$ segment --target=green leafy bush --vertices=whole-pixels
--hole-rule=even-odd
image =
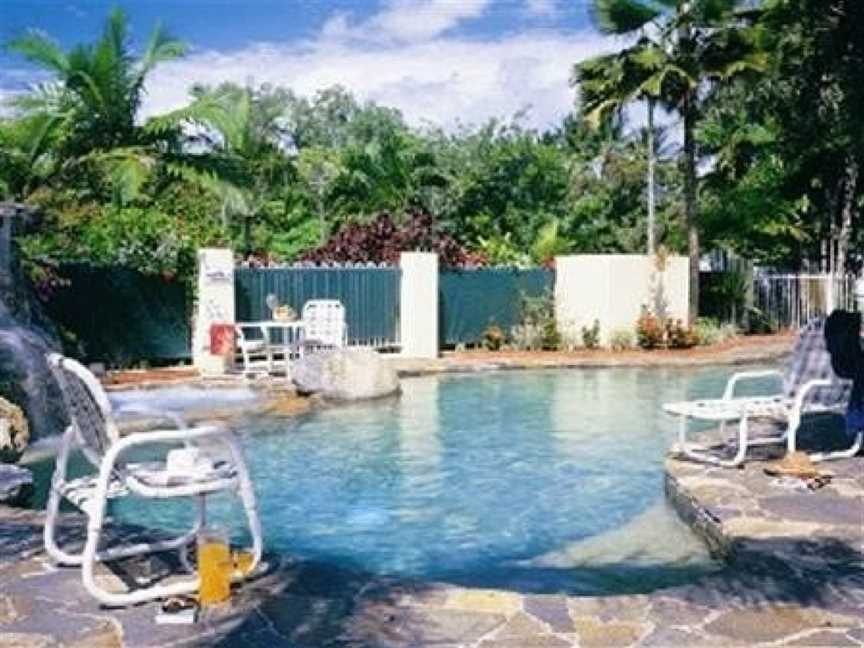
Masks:
[[[610,348],[615,352],[625,351],[633,348],[635,341],[633,332],[630,329],[624,328],[613,330],[610,334]]]
[[[532,350],[540,349],[557,350],[561,345],[561,335],[557,327],[554,305],[554,297],[550,290],[541,295],[534,297],[523,294],[520,312],[520,323],[514,327],[511,333],[515,347]]]
[[[505,342],[505,334],[499,325],[491,324],[483,331],[482,344],[485,349],[492,351],[499,351]]]
[[[739,331],[732,323],[723,324],[712,318],[698,318],[694,324],[693,331],[696,340],[696,344],[702,346],[708,346],[725,342],[737,336]]]
[[[591,327],[587,327],[585,326],[581,327],[581,333],[583,346],[587,349],[595,349],[599,346],[600,338],[600,324],[599,320],[595,319]]]
[[[678,349],[691,348],[697,344],[697,339],[693,331],[688,327],[683,324],[682,320],[668,320],[666,323],[666,333],[665,340],[667,348]]]

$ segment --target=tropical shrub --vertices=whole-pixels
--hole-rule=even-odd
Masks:
[[[612,330],[610,336],[610,347],[612,350],[617,352],[629,350],[634,346],[634,334],[630,329],[624,328]]]
[[[492,351],[499,351],[505,342],[505,334],[499,325],[491,324],[483,331],[482,344],[485,349]]]
[[[521,298],[520,319],[520,324],[513,328],[514,345],[518,336],[525,343],[529,341],[533,344],[526,348],[555,350],[561,348],[562,338],[558,329],[555,314],[554,297],[551,291],[547,291],[538,296],[530,296],[523,294]]]
[[[599,320],[595,319],[591,327],[584,326],[581,328],[582,344],[587,349],[595,349],[599,346],[600,336],[600,325]]]
[[[486,260],[479,255],[468,251],[450,235],[442,230],[430,214],[414,212],[408,214],[403,224],[397,223],[389,213],[383,213],[366,223],[354,222],[342,228],[323,245],[303,255],[301,260],[316,263],[377,263],[396,264],[399,260],[400,253],[404,251],[428,251],[437,253],[442,267],[459,267],[483,265]]]
[[[697,344],[697,338],[692,330],[683,324],[682,320],[678,319],[676,320],[668,320],[665,327],[666,331],[665,341],[668,348],[678,349],[691,348]]]
[[[80,263],[97,266],[111,266],[133,268],[145,274],[160,274],[167,277],[190,278],[195,272],[197,248],[222,240],[225,234],[217,221],[203,222],[185,218],[180,214],[166,212],[157,207],[119,207],[110,205],[103,207],[93,205],[90,210],[53,212],[52,227],[22,238],[19,242],[26,266],[35,280],[44,273],[46,268],[56,268],[65,264]]]
[[[511,341],[514,348],[521,351],[530,351],[541,350],[543,347],[543,329],[534,324],[517,324],[511,328],[510,335]]]
[[[479,238],[476,247],[477,252],[485,258],[489,265],[525,268],[532,265],[531,256],[520,250],[512,240],[510,231],[503,235],[495,235],[488,238]]]
[[[654,349],[663,346],[665,339],[665,329],[660,319],[650,312],[647,308],[643,306],[640,316],[636,324],[636,337],[638,346],[644,349]]]
[[[737,336],[739,331],[734,324],[722,324],[717,320],[710,318],[698,318],[694,324],[693,331],[697,345],[704,346],[708,346],[725,342]]]

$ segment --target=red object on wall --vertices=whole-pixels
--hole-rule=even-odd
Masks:
[[[210,326],[210,353],[214,355],[229,356],[233,355],[235,347],[235,332],[233,324],[215,323]]]

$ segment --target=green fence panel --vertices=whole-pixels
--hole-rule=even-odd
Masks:
[[[401,272],[398,268],[268,268],[262,269],[240,268],[235,270],[236,321],[257,321],[270,319],[271,313],[265,302],[267,295],[274,294],[281,303],[290,305],[299,315],[305,302],[314,299],[337,299],[345,306],[349,344],[374,346],[379,348],[397,346],[399,341],[400,286]]]
[[[519,322],[522,296],[537,297],[553,289],[554,272],[544,269],[519,270],[515,269],[487,268],[485,269],[443,271],[439,277],[441,333],[442,342],[447,345],[480,343],[485,328],[493,324],[499,326],[506,332]]]
[[[191,346],[189,295],[186,284],[175,280],[167,280],[160,276],[144,275],[133,270],[82,266],[66,266],[59,273],[67,282],[53,293],[47,304],[48,313],[64,332],[68,345],[67,352],[89,361],[100,361],[122,366],[141,361],[163,361],[189,358]]]

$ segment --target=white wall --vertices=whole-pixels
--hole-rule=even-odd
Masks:
[[[661,268],[657,257],[644,255],[571,255],[556,257],[556,277],[555,288],[556,316],[559,328],[566,340],[577,340],[581,345],[581,327],[591,327],[595,319],[600,322],[601,344],[608,344],[611,332],[620,329],[634,330],[642,306],[646,305],[655,313],[686,321],[688,312],[689,278],[687,257],[669,256]]]

